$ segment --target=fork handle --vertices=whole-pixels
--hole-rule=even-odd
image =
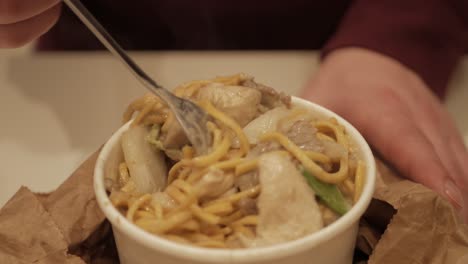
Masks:
[[[169,97],[174,97],[171,93],[167,91],[146,74],[127,54],[124,50],[107,31],[90,12],[81,2],[80,0],[62,0],[88,28],[109,51],[118,58],[119,58],[124,65],[143,83],[145,87],[157,93],[163,100]]]

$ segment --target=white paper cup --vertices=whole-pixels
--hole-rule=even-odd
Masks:
[[[353,206],[351,210],[335,222],[319,231],[296,240],[267,247],[257,248],[228,250],[199,248],[170,241],[148,233],[134,225],[118,212],[111,203],[106,193],[104,181],[106,175],[116,175],[118,168],[118,164],[123,160],[123,156],[120,144],[120,139],[123,132],[128,129],[129,124],[124,125],[113,135],[103,148],[99,156],[95,167],[94,186],[97,200],[100,207],[109,221],[111,222],[121,264],[176,264],[229,263],[284,264],[315,263],[340,264],[351,263],[357,234],[359,220],[369,205],[374,191],[376,170],[373,155],[367,143],[357,130],[346,121],[334,113],[316,104],[297,98],[293,98],[293,104],[310,109],[315,115],[325,117],[335,117],[344,127],[360,153],[366,165],[366,180],[360,200]]]

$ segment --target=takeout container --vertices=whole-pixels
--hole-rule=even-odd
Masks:
[[[147,264],[151,263],[170,264],[234,263],[279,264],[319,263],[336,264],[352,263],[353,254],[358,228],[359,220],[369,205],[374,191],[376,174],[375,162],[371,151],[365,140],[353,126],[336,114],[318,105],[293,96],[293,104],[309,109],[317,117],[335,117],[340,124],[344,126],[346,131],[366,165],[366,180],[360,200],[355,204],[349,212],[332,224],[315,233],[306,236],[297,240],[266,247],[234,250],[198,248],[170,241],[151,234],[130,223],[111,203],[105,189],[105,176],[116,175],[118,171],[118,164],[124,160],[120,144],[121,134],[130,127],[128,123],[115,132],[103,148],[97,160],[94,173],[94,187],[98,204],[112,226],[121,264]]]

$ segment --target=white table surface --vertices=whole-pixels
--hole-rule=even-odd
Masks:
[[[21,185],[27,186],[34,191],[45,192],[53,190],[89,155],[101,145],[120,124],[121,114],[130,100],[139,96],[146,91],[127,72],[125,68],[106,53],[66,53],[34,55],[27,52],[0,51],[0,140],[0,207],[17,191]],[[254,75],[257,80],[276,88],[295,95],[318,67],[317,53],[311,52],[220,52],[208,53],[186,52],[166,52],[164,53],[135,53],[135,58],[151,76],[167,87],[172,87],[184,81],[242,72]],[[447,105],[468,143],[468,58],[463,61],[452,79]]]

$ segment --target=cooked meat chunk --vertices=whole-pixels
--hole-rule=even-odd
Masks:
[[[287,132],[286,134],[288,138],[302,149],[311,151],[320,152],[328,156],[333,160],[337,160],[341,157],[346,154],[346,149],[343,148],[343,146],[333,141],[323,140],[318,139],[316,136],[317,129],[308,121],[300,120],[295,122]]]
[[[198,191],[199,197],[204,198],[216,197],[226,192],[231,189],[234,183],[234,175],[231,173],[225,173],[219,169],[211,169],[196,183],[195,187]]]
[[[309,122],[301,120],[295,122],[287,132],[286,135],[290,140],[301,148],[307,150],[322,152],[323,150],[323,144],[316,136],[317,129]]]
[[[257,237],[253,243],[254,246],[264,246],[296,239],[319,230],[323,225],[321,213],[312,190],[307,184],[304,178],[294,165],[289,158],[277,153],[268,153],[261,156],[259,162],[259,176],[262,190],[258,198],[259,222],[257,228]]]
[[[244,86],[256,89],[261,92],[262,98],[260,103],[268,109],[271,109],[280,106],[285,106],[290,107],[291,105],[291,98],[290,96],[283,93],[284,92],[279,92],[272,88],[255,82],[251,79],[247,79],[241,84]]]
[[[249,189],[259,184],[258,173],[257,171],[252,171],[235,177],[234,184],[234,185],[242,191]]]
[[[164,131],[161,135],[161,139],[164,149],[179,149],[183,146],[189,143],[189,141],[178,121],[174,118],[170,118],[172,119],[168,119],[164,125],[162,130]]]
[[[225,113],[232,118],[237,121],[240,126],[243,127],[258,115],[257,109],[261,99],[261,93],[257,90],[251,88],[240,86],[225,86],[221,87],[218,85],[210,85],[200,89],[197,96],[199,100],[203,101],[204,100],[210,101],[214,106]]]
[[[245,126],[243,130],[247,138],[251,144],[256,144],[259,136],[265,133],[269,132],[276,131],[278,123],[282,118],[286,117],[289,112],[287,108],[283,107],[277,107],[262,114],[253,120]]]
[[[331,158],[333,160],[338,160],[345,155],[346,155],[347,150],[340,144],[336,142],[332,141],[322,141],[323,147],[323,153],[327,156]]]
[[[240,210],[243,214],[244,215],[249,215],[258,214],[257,201],[256,199],[248,198],[249,197],[239,200],[238,204],[237,204]]]

